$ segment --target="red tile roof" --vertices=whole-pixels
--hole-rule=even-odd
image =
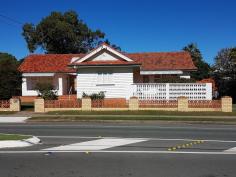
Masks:
[[[112,65],[117,65],[115,66],[120,65],[141,65],[141,63],[135,62],[130,62],[119,60],[115,61],[111,61],[112,60],[108,61],[90,61],[78,63],[74,63],[71,65],[82,66],[97,66]]]
[[[102,61],[92,61],[79,63],[75,64],[81,66],[90,65],[130,65],[141,64],[141,70],[147,71],[162,70],[194,70],[198,69],[194,66],[191,57],[187,52],[155,52],[151,53],[135,53],[125,54],[125,55],[135,61],[129,62],[118,60],[120,61],[108,61],[104,62]],[[18,69],[22,72],[28,73],[35,72],[76,72],[75,70],[69,67],[72,57],[82,57],[86,54],[44,54],[40,55],[30,55],[26,57],[24,61]]]
[[[23,63],[20,65],[19,70],[22,72],[28,73],[35,72],[75,72],[75,70],[71,68],[68,67],[68,64],[70,64],[72,58],[75,57],[80,57],[84,55],[82,54],[44,54],[40,55],[36,54],[34,54],[26,57]]]
[[[132,59],[137,62],[142,63],[141,68],[141,70],[147,71],[162,70],[195,70],[197,69],[194,65],[191,57],[189,53],[187,52],[153,52],[151,53],[139,53],[127,54],[126,56]]]

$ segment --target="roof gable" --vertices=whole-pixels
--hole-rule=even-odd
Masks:
[[[108,45],[104,43],[90,52],[83,57],[75,61],[74,63],[81,63],[85,61],[87,62],[90,61],[111,61],[122,60],[127,62],[131,62],[134,61],[120,52],[114,49]]]

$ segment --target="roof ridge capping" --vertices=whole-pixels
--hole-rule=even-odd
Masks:
[[[132,54],[161,54],[165,53],[168,54],[166,53],[170,54],[183,53],[189,54],[189,52],[185,51],[168,51],[158,52],[153,51],[149,52],[137,52],[123,53],[125,54],[129,54],[127,55]]]

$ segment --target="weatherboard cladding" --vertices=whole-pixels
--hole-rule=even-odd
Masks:
[[[89,65],[97,66],[102,65],[141,65],[141,70],[145,71],[166,70],[195,70],[197,69],[194,65],[190,55],[186,52],[152,52],[150,53],[125,53],[126,56],[133,60],[132,62],[121,61],[121,60],[114,62],[109,61],[105,62],[86,61],[78,64],[78,62],[76,65],[84,66]],[[68,65],[71,65],[71,59],[74,57],[82,57],[86,54],[34,54],[26,57],[23,63],[20,65],[19,70],[24,73],[39,72],[76,72],[76,70],[71,67],[68,67]]]

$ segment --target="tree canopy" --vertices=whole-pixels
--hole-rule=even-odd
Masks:
[[[6,53],[0,53],[0,99],[8,99],[12,97],[13,96],[18,95],[20,94],[21,80],[21,75],[19,71],[17,69],[19,65],[19,63],[14,56],[11,55]]]
[[[220,96],[232,96],[235,103],[236,99],[236,92],[235,94],[236,86],[236,48],[225,48],[220,50],[215,58],[215,63],[213,67],[213,76],[215,79],[217,83],[218,89],[219,87],[219,92]]]
[[[220,50],[215,58],[215,63],[213,67],[214,69],[214,73],[219,76],[222,77],[229,79],[236,79],[236,74],[235,76],[236,71],[236,67],[235,69],[236,63],[236,48],[225,48]]]
[[[183,50],[189,52],[193,60],[194,65],[198,68],[198,70],[194,72],[191,72],[191,77],[197,80],[201,80],[205,78],[208,78],[210,73],[210,68],[209,64],[205,62],[202,56],[201,52],[198,48],[196,44],[192,43],[189,44],[183,48]]]
[[[27,43],[28,48],[30,52],[34,52],[39,46],[47,52],[45,53],[85,53],[96,47],[105,37],[105,33],[99,30],[93,30],[88,27],[86,23],[81,20],[75,11],[68,11],[64,13],[58,12],[53,12],[48,16],[44,18],[36,25],[29,23],[24,24],[22,36],[23,35]]]

